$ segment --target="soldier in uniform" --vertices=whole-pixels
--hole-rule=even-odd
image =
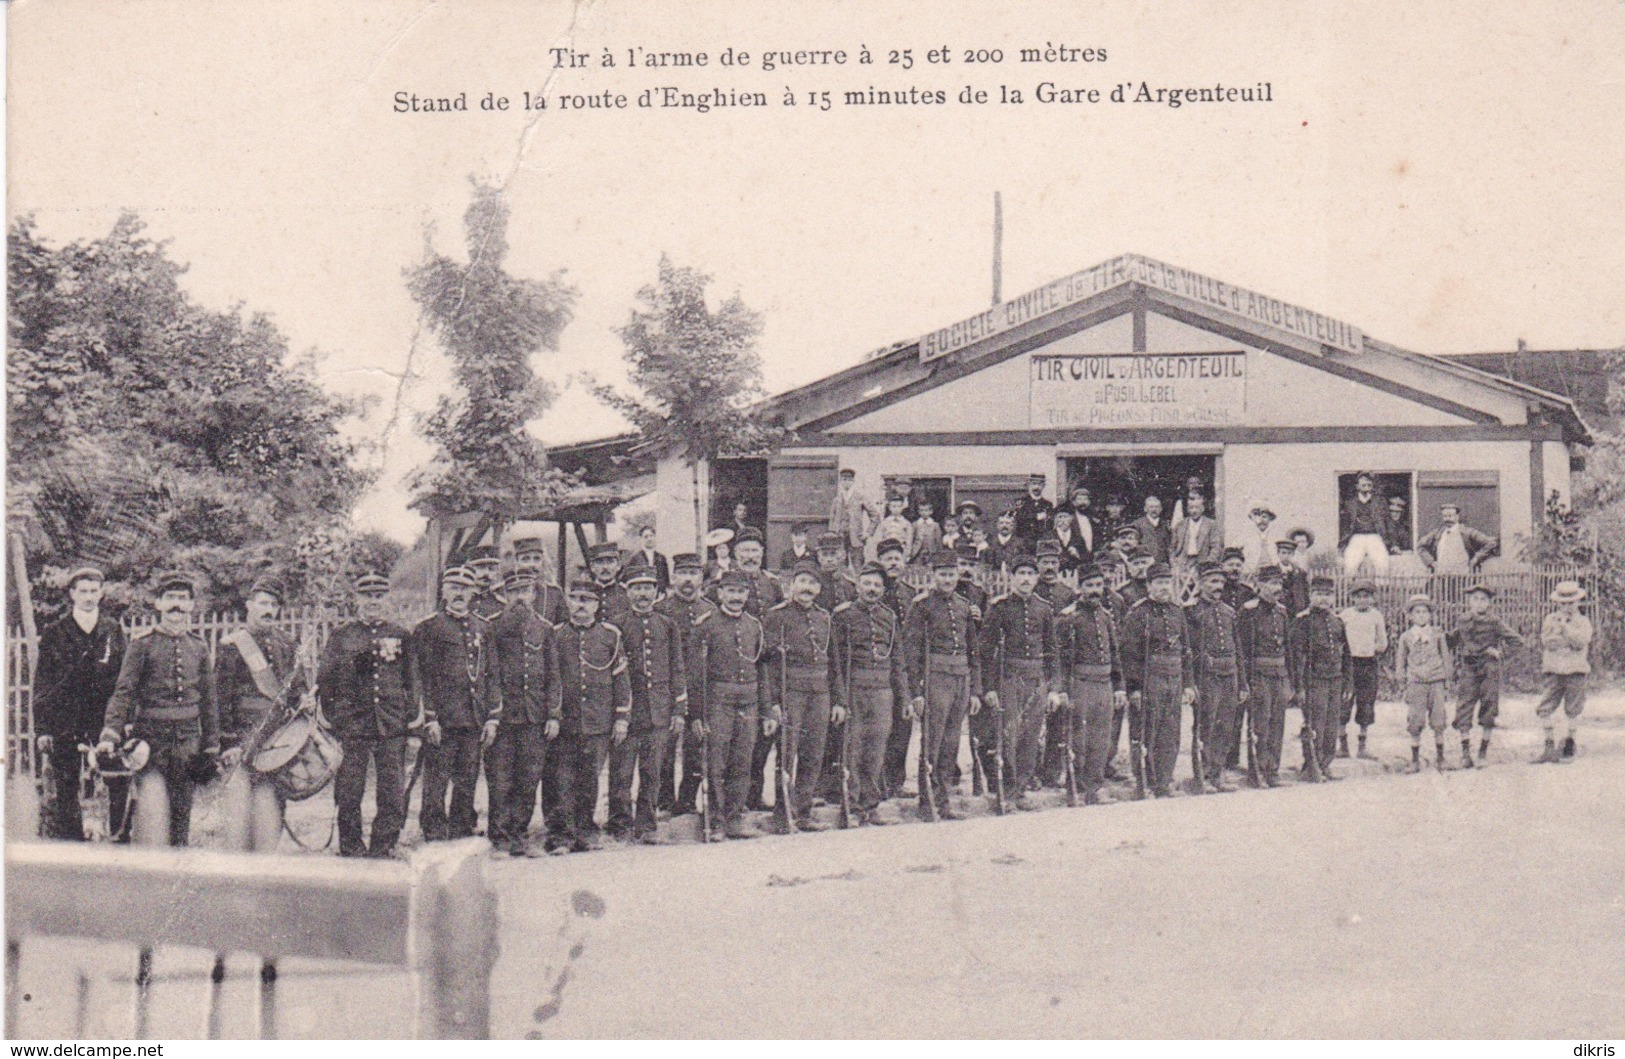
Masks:
[[[1193,722],[1204,746],[1204,776],[1199,779],[1222,793],[1237,789],[1224,776],[1229,748],[1237,741],[1241,709],[1249,694],[1243,670],[1236,627],[1237,613],[1220,597],[1227,577],[1221,565],[1209,562],[1198,567],[1198,598],[1187,609],[1197,697]]]
[[[626,591],[620,580],[622,569],[622,557],[619,547],[611,542],[592,546],[587,552],[589,572],[598,592],[600,605],[597,614],[598,620],[618,627],[631,607]]]
[[[492,620],[504,610],[506,605],[502,597],[501,558],[497,547],[482,544],[469,550],[464,563],[473,574],[477,582],[469,605],[471,612],[488,621]]]
[[[1035,543],[1052,535],[1052,522],[1055,509],[1053,503],[1042,496],[1046,480],[1044,474],[1031,474],[1028,479],[1027,492],[1013,507],[1016,535],[1030,542]]]
[[[681,553],[672,558],[672,592],[655,604],[655,609],[672,620],[680,633],[682,654],[685,664],[685,689],[695,688],[693,635],[701,617],[717,609],[701,592],[704,575],[703,563],[697,553]],[[672,744],[670,766],[663,771],[661,801],[675,816],[693,812],[704,769],[702,742],[703,714],[690,694],[689,727],[682,737],[682,761],[677,760],[677,744]]]
[[[1316,781],[1338,778],[1331,774],[1330,766],[1335,754],[1342,696],[1350,675],[1351,658],[1342,621],[1333,610],[1335,586],[1331,578],[1317,575],[1309,582],[1310,606],[1296,616],[1289,633],[1289,659],[1297,704],[1302,712],[1304,723],[1302,734],[1306,777]]]
[[[150,751],[145,771],[164,782],[169,802],[168,838],[170,846],[188,845],[194,783],[218,769],[219,719],[214,673],[206,643],[191,627],[190,619],[195,603],[195,586],[187,575],[168,572],[159,578],[155,605],[160,617],[159,625],[138,632],[130,639],[105,715],[96,752],[106,757],[128,736],[147,742]]]
[[[1015,794],[1017,809],[1035,809],[1027,795],[1037,768],[1047,714],[1059,705],[1055,668],[1054,609],[1035,593],[1039,569],[1035,557],[1022,556],[1011,562],[1011,592],[992,603],[980,630],[981,669],[993,683],[984,697],[984,707],[1002,718],[1005,773],[1010,781],[1006,791]]]
[[[1237,629],[1243,668],[1250,694],[1247,704],[1247,713],[1255,741],[1259,781],[1270,787],[1277,787],[1286,710],[1294,698],[1287,663],[1287,641],[1290,616],[1281,601],[1283,577],[1280,567],[1264,567],[1257,574],[1258,595],[1244,604],[1239,612]]]
[[[600,777],[612,742],[619,744],[628,737],[632,704],[631,681],[620,628],[599,619],[600,589],[596,581],[572,580],[567,597],[569,620],[556,629],[560,673],[562,720],[558,737],[549,748],[547,768],[555,780],[544,788],[544,809],[548,835],[543,847],[551,853],[597,849],[599,831],[595,819]],[[545,804],[547,791],[554,791],[555,804]]]
[[[537,584],[533,572],[518,569],[504,581],[505,610],[492,621],[489,631],[502,704],[498,732],[485,757],[488,794],[488,831],[493,848],[518,857],[533,855],[527,836],[545,766],[547,742],[557,737],[562,715],[561,681],[554,628],[534,611]]]
[[[1118,631],[1107,602],[1105,576],[1098,565],[1090,565],[1079,571],[1079,598],[1058,615],[1056,629],[1057,675],[1065,694],[1062,707],[1061,723],[1067,725],[1066,745],[1070,747],[1075,763],[1075,772],[1087,805],[1111,800],[1102,793],[1107,766],[1115,750],[1114,716],[1126,707]]]
[[[1038,567],[1038,583],[1035,590],[1037,595],[1051,606],[1057,613],[1071,604],[1078,595],[1060,579],[1063,558],[1060,542],[1056,540],[1038,541],[1036,556]]]
[[[566,619],[562,588],[552,582],[544,543],[541,538],[532,536],[513,540],[515,571],[532,574],[534,581],[534,600],[532,608],[538,616],[549,624],[556,625]]]
[[[681,629],[672,618],[655,610],[655,597],[659,590],[657,570],[641,564],[629,569],[623,579],[632,607],[620,626],[628,663],[632,706],[626,738],[614,744],[610,750],[609,833],[612,838],[630,838],[646,844],[656,844],[657,802],[668,749],[673,739],[682,733],[688,716],[688,697]],[[635,774],[638,789],[634,808],[632,787]]]
[[[934,804],[941,819],[958,818],[950,802],[948,777],[957,764],[960,733],[968,707],[973,714],[981,709],[982,682],[971,605],[955,591],[960,579],[955,554],[942,549],[931,559],[933,587],[915,598],[905,619],[903,641],[911,695],[907,720],[920,717],[922,728],[922,760],[928,764],[928,775],[919,777],[921,808]]]
[[[712,815],[724,821],[727,838],[748,839],[757,834],[746,826],[743,816],[750,783],[750,767],[759,725],[762,736],[771,739],[780,719],[770,699],[764,634],[760,621],[745,609],[752,587],[751,577],[742,570],[729,570],[719,582],[719,609],[702,615],[694,629],[695,656],[690,668],[698,687],[691,689],[691,700],[697,695],[708,743],[708,790],[715,802]]]
[[[323,712],[345,752],[334,783],[340,856],[390,857],[406,819],[404,767],[411,704],[418,699],[417,672],[408,629],[386,618],[386,598],[390,590],[389,580],[378,573],[364,573],[354,582],[358,618],[337,628],[326,643],[318,670]],[[376,766],[376,812],[369,839],[363,838],[362,803],[370,761]]]
[[[1124,680],[1134,715],[1130,720],[1131,744],[1145,743],[1150,766],[1144,783],[1158,797],[1172,796],[1172,777],[1180,749],[1182,708],[1195,702],[1194,667],[1185,609],[1174,601],[1174,582],[1171,567],[1159,561],[1148,569],[1149,596],[1129,607],[1122,632],[1122,656]],[[1138,753],[1134,765],[1139,772]]]
[[[870,563],[858,574],[858,599],[839,604],[831,615],[831,652],[834,669],[832,700],[852,730],[846,735],[849,758],[845,766],[855,787],[852,796],[865,824],[883,825],[885,821],[878,817],[878,806],[883,796],[882,765],[898,702],[907,702],[908,694],[901,647],[901,621],[883,599],[886,583],[884,568]]]
[[[1300,549],[1300,540],[1308,540],[1303,549],[1313,546],[1313,534],[1305,529],[1295,529],[1288,539],[1276,541],[1277,561],[1283,573],[1283,601],[1294,618],[1308,609],[1310,592],[1308,572],[1294,560]]]
[[[913,732],[908,695],[904,696],[897,704],[884,755],[882,771],[885,797],[890,798],[902,791],[905,783],[909,746]],[[877,562],[882,567],[885,584],[882,600],[895,614],[900,625],[904,622],[915,595],[903,577],[906,561],[902,542],[890,538],[877,545]]]
[[[107,704],[114,690],[126,648],[126,637],[118,621],[101,611],[105,577],[100,570],[88,566],[72,572],[66,588],[72,605],[70,612],[41,632],[37,669],[34,679],[34,712],[40,752],[48,757],[57,778],[57,794],[46,823],[48,837],[76,841],[86,840],[79,795],[80,771],[79,744],[94,745],[100,733]],[[109,839],[128,841],[127,811],[130,782],[128,776],[107,776]]]
[[[761,532],[753,527],[745,527],[734,540],[735,569],[746,575],[748,593],[745,610],[759,620],[767,610],[782,601],[783,595],[778,579],[762,568],[765,552]],[[720,605],[720,582],[712,591],[712,602]]]
[[[784,716],[784,766],[793,778],[792,810],[796,827],[803,830],[824,830],[811,816],[812,801],[821,784],[824,753],[831,725],[844,723],[844,708],[837,717],[832,706],[831,618],[830,612],[815,602],[821,588],[817,564],[804,560],[796,563],[792,570],[789,598],[768,610],[762,621],[769,665],[769,695]],[[752,783],[760,782],[767,758],[763,748],[773,745],[764,739],[758,746],[752,764]]]
[[[222,637],[216,659],[216,685],[221,718],[222,765],[229,768],[238,762],[277,708],[286,703],[297,703],[303,690],[295,687],[297,647],[285,633],[271,625],[282,605],[282,589],[269,579],[254,582],[246,601],[246,626]],[[280,839],[286,800],[269,776],[250,768],[245,770],[250,792],[249,850],[274,851]]]
[[[424,775],[419,821],[426,842],[473,836],[477,819],[474,797],[480,771],[481,750],[495,740],[500,721],[501,699],[488,622],[470,610],[479,581],[468,567],[450,567],[442,574],[442,609],[415,626],[411,637],[421,680],[418,686],[430,741],[423,749]]]
[[[1233,610],[1239,610],[1248,601],[1256,595],[1256,591],[1241,578],[1246,565],[1246,554],[1242,548],[1231,546],[1223,549],[1219,562],[1224,576],[1224,582],[1218,597]]]
[[[856,587],[845,567],[845,548],[840,535],[833,533],[824,533],[817,538],[815,549],[818,573],[821,589],[818,598],[821,605],[829,609],[856,598]]]

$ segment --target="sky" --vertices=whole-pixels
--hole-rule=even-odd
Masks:
[[[663,254],[712,274],[717,298],[737,292],[766,318],[761,347],[767,388],[781,391],[851,365],[869,351],[973,315],[990,301],[993,192],[1004,202],[1003,274],[1006,297],[1125,252],[1144,254],[1320,311],[1421,353],[1620,346],[1625,337],[1625,1],[1488,0],[1472,5],[1214,0],[1005,3],[406,2],[20,0],[8,5],[8,216],[32,213],[47,240],[95,237],[132,209],[189,269],[184,284],[202,304],[268,312],[298,351],[318,349],[324,386],[375,402],[352,432],[373,442],[379,480],[354,519],[410,543],[421,527],[401,480],[431,454],[413,424],[449,383],[445,357],[420,328],[401,273],[432,245],[462,257],[460,222],[473,177],[503,185],[513,210],[509,271],[539,278],[563,269],[582,295],[557,351],[534,359],[561,396],[533,429],[551,444],[624,430],[581,380],[623,381],[619,326]],[[1269,84],[1270,104],[1037,103],[1040,82],[1071,89]],[[766,108],[637,108],[638,93],[660,87],[763,91]],[[941,88],[946,105],[844,106],[843,92]],[[626,49],[707,52],[706,68],[627,68]],[[846,64],[761,69],[763,51],[845,49]],[[398,93],[468,97],[469,113],[395,113]],[[1020,48],[1104,48],[1104,62],[1021,63]],[[627,109],[558,110],[560,95],[626,94]],[[585,67],[556,69],[552,48],[587,54]],[[967,64],[965,50],[1001,50],[1003,62]],[[726,47],[753,54],[751,66],[720,65]],[[554,100],[548,111],[522,111],[525,91]],[[510,97],[508,111],[481,111],[484,92]],[[965,86],[990,94],[986,105],[954,103]],[[1000,86],[1023,92],[1024,104],[999,104]],[[807,94],[833,93],[828,111]]]

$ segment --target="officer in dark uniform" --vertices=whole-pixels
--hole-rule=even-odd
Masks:
[[[598,592],[600,604],[596,619],[617,626],[631,608],[624,586],[619,582],[622,571],[622,557],[619,547],[611,542],[591,546],[587,554],[589,572]]]
[[[972,607],[972,620],[979,624],[985,615],[988,603],[988,595],[980,580],[982,572],[981,557],[975,545],[967,540],[962,539],[953,549],[957,564],[958,580],[954,590]]]
[[[502,586],[500,553],[495,546],[482,545],[470,549],[467,553],[464,563],[473,574],[477,582],[469,607],[470,611],[489,622],[504,610],[506,605],[501,593]]]
[[[81,770],[79,744],[95,745],[102,727],[107,703],[114,690],[126,648],[126,637],[119,622],[101,610],[105,578],[100,570],[87,566],[72,573],[66,586],[72,610],[40,633],[38,668],[34,676],[34,718],[41,752],[48,756],[57,780],[57,794],[46,823],[48,837],[76,841],[85,840],[79,790]],[[128,842],[127,811],[130,782],[128,776],[106,776],[104,780],[108,794],[109,838]]]
[[[490,623],[472,612],[471,605],[479,581],[467,567],[449,567],[442,575],[442,609],[413,628],[413,652],[417,660],[429,745],[424,747],[424,779],[419,821],[426,842],[473,836],[477,819],[474,798],[480,770],[482,748],[494,742],[500,722],[501,702],[495,659],[490,640]]]
[[[1149,598],[1147,575],[1154,562],[1154,557],[1150,550],[1136,545],[1130,549],[1126,562],[1127,578],[1108,599],[1120,638],[1130,609],[1140,600]],[[1112,742],[1114,760],[1107,762],[1107,776],[1110,780],[1121,778],[1115,766],[1116,748],[1122,745],[1121,737],[1127,709],[1114,710]],[[1138,531],[1126,526],[1131,532],[1124,537],[1138,539]]]
[[[971,604],[958,594],[959,570],[956,555],[944,549],[932,557],[933,587],[915,598],[905,619],[903,641],[911,695],[908,718],[920,717],[922,732],[922,759],[927,763],[929,775],[918,778],[922,809],[934,803],[938,817],[952,820],[958,816],[951,804],[949,778],[957,763],[960,734],[968,708],[971,713],[981,710],[982,681]]]
[[[1182,709],[1195,702],[1194,667],[1185,609],[1175,602],[1172,569],[1165,563],[1156,563],[1148,570],[1149,597],[1130,606],[1122,632],[1122,656],[1124,681],[1131,704],[1130,746],[1145,743],[1150,765],[1145,781],[1148,788],[1159,797],[1172,796],[1172,778],[1180,749]],[[1138,775],[1140,757],[1136,752],[1134,764]]]
[[[834,607],[857,598],[856,586],[845,567],[845,548],[839,533],[825,533],[816,538],[815,553],[821,589],[818,598],[820,605],[832,611]]]
[[[547,743],[556,737],[562,717],[561,682],[554,629],[534,609],[537,587],[533,572],[518,569],[503,582],[507,608],[490,623],[489,636],[494,655],[502,705],[497,736],[486,753],[486,774],[488,789],[488,831],[494,849],[505,850],[515,857],[532,855],[528,834],[545,765]]]
[[[1016,535],[1034,543],[1052,536],[1054,505],[1042,495],[1046,480],[1044,474],[1031,474],[1028,479],[1027,492],[1013,507]]]
[[[735,537],[733,554],[736,569],[745,575],[749,591],[745,607],[746,611],[759,620],[767,610],[782,601],[783,595],[778,579],[763,569],[764,551],[762,533],[753,527],[746,527]],[[711,592],[712,602],[720,605],[720,582]]]
[[[1249,694],[1244,674],[1236,628],[1237,612],[1221,599],[1226,575],[1219,563],[1202,563],[1198,570],[1199,598],[1187,607],[1197,696],[1194,719],[1204,747],[1204,782],[1222,792],[1237,789],[1224,776],[1228,750],[1236,740],[1242,706]]]
[[[897,704],[888,738],[882,767],[884,798],[894,797],[903,790],[906,777],[909,746],[914,731],[910,712],[910,696],[904,696]],[[878,543],[876,554],[878,564],[882,567],[885,584],[882,600],[896,614],[900,626],[905,620],[916,594],[902,576],[907,565],[901,541],[889,538]]]
[[[878,543],[876,551],[876,561],[883,569],[886,583],[883,601],[894,611],[900,623],[905,620],[907,611],[916,594],[903,578],[907,563],[904,546],[900,540],[888,538]]]
[[[700,592],[704,576],[704,563],[696,553],[681,553],[672,557],[672,592],[655,604],[655,610],[671,619],[679,631],[685,668],[685,688],[691,689],[695,687],[693,638],[694,629],[703,615],[714,611],[717,607]],[[677,743],[670,747],[671,765],[663,770],[661,802],[674,816],[694,812],[704,766],[701,737],[703,715],[690,695],[688,730],[682,735],[681,761],[677,760]]]
[[[884,570],[877,564],[867,564],[858,576],[858,599],[837,605],[831,617],[831,654],[835,670],[831,697],[851,731],[846,734],[849,780],[854,786],[850,794],[866,824],[883,825],[877,811],[883,795],[882,772],[885,751],[899,701],[907,703],[908,689],[903,664],[901,621],[883,599],[886,584]]]
[[[632,704],[629,666],[620,629],[599,619],[599,585],[591,580],[571,581],[567,597],[569,620],[556,629],[560,670],[562,721],[559,736],[549,748],[547,769],[555,774],[555,781],[543,790],[553,790],[558,802],[544,805],[548,834],[544,847],[548,852],[582,852],[597,848],[599,831],[595,819],[600,779],[611,742],[623,742],[629,733]]]
[[[670,774],[664,765],[671,741],[683,732],[688,715],[688,698],[681,630],[672,618],[654,609],[659,579],[656,569],[640,563],[627,571],[622,579],[632,604],[620,627],[624,637],[623,647],[628,661],[632,707],[626,739],[612,745],[609,756],[610,779],[608,833],[615,839],[631,838],[646,844],[656,844],[657,803],[662,774]],[[632,787],[635,774],[638,789],[634,808]]]
[[[834,716],[831,691],[832,665],[830,654],[831,613],[815,601],[821,589],[817,564],[802,559],[792,567],[789,598],[766,611],[763,621],[769,672],[769,695],[780,709],[784,719],[785,768],[793,781],[792,809],[796,826],[803,830],[824,830],[811,816],[812,801],[820,786],[825,749],[831,725],[844,722],[844,709],[839,717]],[[774,745],[763,739],[759,744],[752,763],[752,783],[760,783],[767,756],[762,748]]]
[[[1352,662],[1343,622],[1333,610],[1336,586],[1330,577],[1316,576],[1309,583],[1310,605],[1296,617],[1289,632],[1289,659],[1296,699],[1305,720],[1302,734],[1306,776],[1313,781],[1336,779],[1329,769],[1335,753],[1343,692],[1349,685]]]
[[[1115,751],[1114,715],[1126,707],[1118,631],[1106,599],[1105,575],[1097,564],[1088,566],[1079,571],[1079,598],[1058,615],[1056,628],[1057,672],[1064,694],[1062,712],[1051,715],[1052,727],[1057,716],[1069,727],[1065,741],[1073,753],[1076,780],[1088,805],[1111,800],[1102,794],[1107,765]]]
[[[405,821],[404,762],[412,704],[418,700],[417,673],[409,630],[385,617],[389,578],[370,572],[357,577],[354,587],[358,617],[336,628],[327,642],[320,662],[318,681],[324,714],[345,751],[334,784],[340,855],[390,857]],[[362,803],[370,760],[376,768],[376,812],[369,839],[363,839]]]
[[[515,571],[532,574],[534,581],[534,602],[531,607],[542,619],[552,625],[557,625],[566,618],[562,588],[553,583],[547,561],[545,546],[541,538],[532,536],[517,539],[513,541]]]
[[[1239,610],[1248,601],[1256,595],[1255,590],[1241,579],[1246,563],[1246,556],[1243,549],[1234,546],[1224,548],[1221,554],[1220,563],[1224,578],[1219,598],[1234,610]]]
[[[727,838],[748,839],[757,834],[746,826],[743,816],[749,787],[752,756],[759,729],[763,737],[772,738],[780,719],[769,696],[769,677],[763,629],[759,620],[744,608],[751,592],[751,577],[738,569],[724,573],[718,584],[719,609],[701,616],[692,639],[696,653],[690,669],[698,686],[690,689],[691,700],[696,700],[703,716],[708,748],[708,791],[715,801],[711,815],[725,824]]]
[[[1002,717],[1007,793],[1015,794],[1018,809],[1036,809],[1026,795],[1035,777],[1047,716],[1060,702],[1056,688],[1054,623],[1055,611],[1034,591],[1039,576],[1036,558],[1024,555],[1011,562],[1011,592],[992,603],[980,630],[981,667],[986,679],[994,682],[984,697],[984,707]]]
[[[1289,537],[1276,542],[1277,563],[1283,574],[1283,601],[1293,619],[1308,609],[1310,590],[1309,575],[1293,559],[1297,552],[1297,539],[1304,536],[1312,546],[1313,536],[1307,529],[1297,529]]]
[[[1038,583],[1035,591],[1038,596],[1050,605],[1057,613],[1067,607],[1077,598],[1077,594],[1060,579],[1062,563],[1062,549],[1059,541],[1045,540],[1038,543],[1036,553],[1038,568]]]
[[[1258,595],[1244,604],[1238,614],[1238,635],[1244,672],[1250,693],[1247,710],[1256,747],[1258,780],[1271,787],[1277,786],[1286,710],[1293,697],[1287,662],[1287,632],[1290,616],[1281,601],[1283,576],[1280,567],[1264,567],[1257,574]]]
[[[159,624],[132,637],[124,656],[115,688],[107,704],[97,752],[107,757],[127,736],[147,742],[150,756],[141,778],[161,779],[167,791],[169,814],[168,839],[170,846],[187,846],[194,785],[202,777],[217,771],[220,748],[218,708],[214,673],[206,643],[189,625],[195,601],[195,586],[187,575],[171,572],[159,577],[155,606],[160,616]]]

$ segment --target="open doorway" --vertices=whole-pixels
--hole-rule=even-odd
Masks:
[[[1124,453],[1089,457],[1071,457],[1064,459],[1067,498],[1081,484],[1090,490],[1092,514],[1106,534],[1115,531],[1117,525],[1132,521],[1142,515],[1145,498],[1154,495],[1161,499],[1166,518],[1173,519],[1177,504],[1185,495],[1187,482],[1193,478],[1200,482],[1211,513],[1217,516],[1217,456],[1212,454],[1172,454],[1140,455]],[[1115,525],[1107,512],[1114,499],[1121,502],[1122,510]]]
[[[767,521],[767,460],[763,458],[724,458],[712,462],[710,473],[710,505],[708,529],[727,528],[738,533],[741,522],[765,533]]]

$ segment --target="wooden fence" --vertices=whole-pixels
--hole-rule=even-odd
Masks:
[[[87,939],[105,946],[132,946],[137,949],[130,1037],[148,1037],[154,950],[161,946],[186,947],[220,955],[196,1023],[214,1037],[222,1023],[224,953],[249,953],[260,957],[258,1024],[262,1038],[277,1038],[278,960],[288,958],[351,962],[396,969],[410,976],[413,1000],[411,1034],[426,1039],[484,1039],[489,1037],[490,977],[497,955],[497,902],[483,880],[488,843],[474,839],[430,844],[414,854],[409,863],[362,863],[256,854],[13,841],[6,845],[6,1035],[9,1039],[86,1037],[82,1003],[74,1025],[39,1025],[50,1020],[32,1004],[22,1021],[21,1001],[30,976],[58,969],[51,939]],[[36,943],[44,966],[31,971],[25,960]],[[345,1036],[341,1027],[327,1027],[321,1036]]]

